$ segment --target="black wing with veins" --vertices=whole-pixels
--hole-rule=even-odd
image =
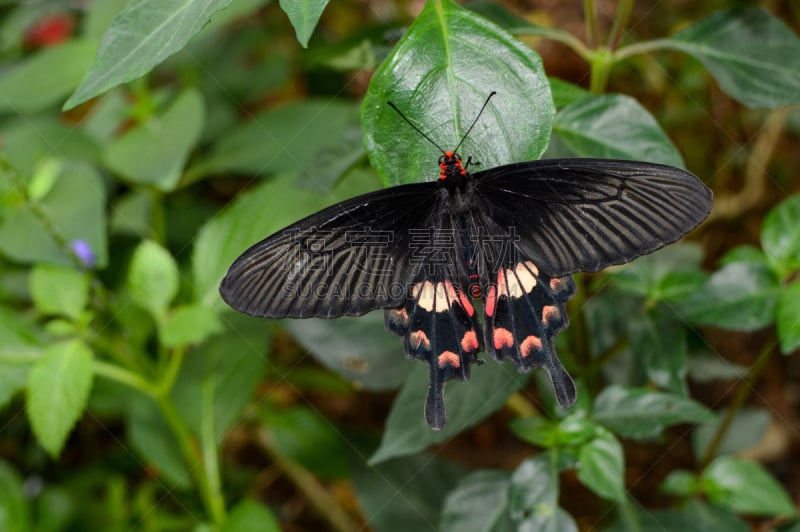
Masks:
[[[408,285],[414,273],[410,254],[413,248],[409,241],[411,228],[428,227],[430,218],[439,200],[435,183],[419,183],[384,189],[353,198],[324,209],[274,234],[250,247],[230,267],[220,286],[221,297],[233,308],[253,316],[275,318],[293,318],[359,316],[378,308],[398,307],[406,300]]]
[[[559,277],[579,271],[597,271],[611,265],[624,263],[651,252],[677,240],[697,226],[709,214],[712,204],[712,193],[692,174],[670,166],[633,161],[598,159],[550,159],[511,164],[476,173],[475,201],[481,204],[480,209],[498,226],[514,229],[520,239],[517,244],[521,255],[531,259],[552,277]]]

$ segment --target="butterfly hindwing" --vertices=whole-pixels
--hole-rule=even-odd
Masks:
[[[554,335],[568,325],[566,303],[576,290],[572,277],[553,278],[547,275],[531,260],[520,258],[508,261],[490,273],[490,282],[484,297],[485,337],[488,351],[497,361],[511,360],[519,371],[524,372],[536,367],[542,367],[548,372],[559,404],[567,408],[575,402],[575,385],[559,360],[553,344]]]

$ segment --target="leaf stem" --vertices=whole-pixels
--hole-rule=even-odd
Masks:
[[[209,377],[204,380],[201,392],[201,414],[200,441],[203,460],[203,466],[205,471],[206,489],[213,516],[216,523],[223,522],[226,514],[224,497],[222,493],[215,429],[215,406],[216,382],[214,370],[217,363],[218,354],[215,352],[209,355],[206,363]]]
[[[110,364],[99,360],[94,360],[93,365],[93,370],[95,374],[117,382],[123,384],[144,394],[154,398],[157,396],[157,389],[139,374],[114,364]]]
[[[633,8],[634,0],[618,0],[616,13],[613,21],[613,25],[607,39],[606,46],[610,51],[614,49],[628,23]]]
[[[736,415],[741,409],[750,396],[757,382],[771,357],[770,356],[775,346],[771,342],[763,347],[756,360],[749,369],[737,391],[735,396],[722,421],[717,427],[714,435],[699,464],[699,470],[703,470],[714,458],[722,442]]]
[[[589,48],[594,48],[598,40],[598,36],[599,32],[598,25],[596,5],[594,0],[584,0],[583,4],[584,10],[584,16],[586,36],[586,40]]]

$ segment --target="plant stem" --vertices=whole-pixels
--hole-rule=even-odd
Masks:
[[[595,0],[584,0],[583,4],[584,8],[584,14],[586,37],[586,41],[589,48],[594,48],[598,42],[597,38],[599,33],[598,26],[598,22],[596,12]]]
[[[725,436],[733,420],[742,407],[750,396],[754,387],[766,366],[774,347],[771,342],[762,349],[753,365],[749,369],[737,391],[734,399],[728,409],[724,418],[717,428],[714,435],[699,464],[699,469],[702,470],[714,459],[715,455]]]
[[[207,362],[207,377],[203,383],[201,393],[202,414],[201,418],[200,439],[208,496],[216,522],[221,523],[225,518],[225,503],[221,488],[221,483],[215,431],[215,406],[214,402],[216,389],[216,380],[214,370],[216,366],[218,353],[208,355]]]
[[[614,19],[612,28],[607,39],[606,47],[611,50],[615,49],[616,44],[620,38],[622,33],[626,27],[632,11],[634,2],[633,0],[618,0],[617,9]]]
[[[319,483],[312,474],[281,452],[274,443],[271,433],[265,428],[260,428],[257,433],[257,440],[261,447],[269,454],[273,461],[288,478],[303,494],[315,509],[318,515],[328,523],[331,529],[340,532],[348,532],[354,530],[359,530],[363,528],[353,521],[341,507]]]
[[[98,375],[125,385],[142,393],[151,397],[156,397],[157,393],[157,389],[139,374],[114,364],[110,364],[96,359],[93,363],[93,372]]]

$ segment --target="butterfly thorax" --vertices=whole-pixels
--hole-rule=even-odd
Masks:
[[[459,184],[463,182],[465,177],[468,175],[466,170],[462,164],[462,160],[460,156],[452,151],[446,151],[439,159],[440,174],[439,179],[443,181],[452,181],[447,184]]]

